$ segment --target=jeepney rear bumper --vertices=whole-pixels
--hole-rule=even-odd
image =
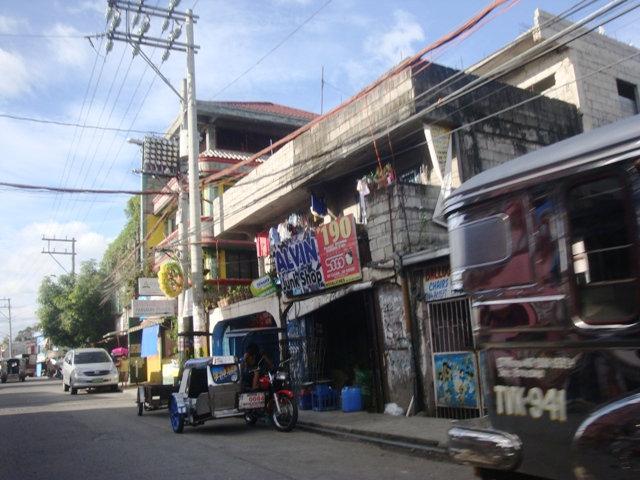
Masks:
[[[455,426],[448,431],[448,455],[458,462],[484,468],[503,470],[512,470],[518,467],[521,460],[522,443],[516,435],[489,429]]]

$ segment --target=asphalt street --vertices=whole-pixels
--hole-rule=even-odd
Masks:
[[[29,379],[24,383],[9,383],[0,385],[0,480],[50,479],[55,480],[89,479],[93,480],[146,479],[393,479],[401,478],[418,479],[471,480],[473,476],[468,468],[418,457],[364,443],[325,436],[299,430],[288,433],[275,432],[267,423],[249,427],[241,420],[233,419],[210,422],[197,428],[187,427],[181,436],[171,432],[166,410],[147,412],[141,417],[137,417],[133,392],[105,393],[79,393],[76,397],[63,392],[60,381],[41,379]]]

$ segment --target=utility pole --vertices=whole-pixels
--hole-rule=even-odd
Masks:
[[[47,242],[46,251],[43,246],[42,254],[47,254],[52,257],[57,264],[66,272],[68,273],[67,269],[56,259],[54,255],[71,255],[71,272],[72,276],[75,276],[76,267],[75,269],[76,261],[75,263],[76,251],[75,245],[77,240],[74,238],[69,239],[65,237],[64,239],[58,239],[54,237],[50,238],[43,235],[42,240]],[[71,243],[71,251],[68,251],[66,247],[65,247],[64,251],[58,251],[54,248],[52,251],[51,247],[51,242]]]
[[[201,203],[199,183],[199,140],[197,130],[197,118],[195,72],[195,57],[193,30],[193,15],[190,8],[187,12],[186,27],[187,45],[187,123],[189,139],[189,162],[188,176],[189,184],[189,209],[191,273],[193,306],[193,327],[195,331],[202,332],[207,331],[203,298],[204,294],[203,287],[203,265],[201,239]],[[207,347],[207,337],[197,336],[194,340],[194,348],[197,356],[206,355]]]
[[[11,306],[11,298],[4,298],[0,300],[0,302],[6,302],[5,304],[0,306],[1,309],[7,309],[9,314],[2,314],[8,319],[9,325],[9,358],[13,357],[13,351],[12,344],[13,340],[12,331]]]
[[[189,217],[188,240],[183,242],[182,233],[180,243],[189,246],[191,289],[193,301],[193,330],[200,332],[206,332],[207,323],[204,309],[203,272],[201,237],[201,206],[198,157],[199,153],[199,140],[197,130],[197,117],[195,75],[195,54],[199,47],[194,44],[193,24],[197,18],[190,9],[185,12],[175,10],[181,0],[170,0],[168,9],[149,6],[140,1],[136,4],[123,0],[108,0],[106,42],[107,54],[113,47],[114,41],[121,41],[131,45],[134,56],[140,56],[175,94],[180,98],[181,106],[186,104],[187,115],[188,153]],[[186,92],[180,93],[162,73],[143,50],[143,46],[165,49],[162,59],[163,62],[167,60],[171,51],[181,51],[187,54]],[[163,19],[162,30],[163,34],[174,23],[167,39],[149,35],[151,16]],[[194,342],[195,352],[205,354],[207,350],[207,337],[199,336]],[[183,24],[186,28],[186,43],[177,41],[181,34]],[[186,263],[181,259],[186,280]],[[124,19],[124,30],[117,30]],[[183,319],[179,320],[184,328]],[[137,27],[137,33],[132,31]]]

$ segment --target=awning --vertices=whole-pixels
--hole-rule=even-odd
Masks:
[[[133,327],[132,327],[127,330],[128,333],[136,332],[149,327],[162,324],[165,320],[162,318],[150,318],[143,321],[138,325]]]
[[[297,318],[306,315],[323,307],[334,301],[342,298],[352,293],[369,289],[373,287],[373,281],[366,281],[353,284],[333,290],[325,294],[319,295],[304,299],[298,300],[294,298],[289,299],[289,303],[293,304],[288,313],[286,318]]]

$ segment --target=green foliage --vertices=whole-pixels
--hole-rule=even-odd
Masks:
[[[103,256],[100,266],[101,271],[111,279],[107,288],[114,284],[118,287],[114,289],[118,305],[128,305],[134,296],[138,276],[142,276],[139,266],[139,259],[137,254],[129,255],[135,248],[139,236],[140,226],[140,200],[138,196],[134,196],[129,199],[125,212],[127,216],[127,221],[121,232],[108,246]]]
[[[104,275],[97,267],[95,261],[89,261],[82,264],[80,271],[75,278],[71,275],[58,276],[56,281],[50,277],[46,277],[42,282],[39,289],[38,300],[39,307],[37,313],[43,333],[57,345],[72,347],[84,346],[101,339],[104,334],[113,329],[113,319],[109,305],[101,305]]]
[[[38,327],[36,326],[30,326],[21,330],[17,333],[15,337],[15,341],[21,342],[31,340],[35,339],[34,338],[34,333],[37,331]]]

